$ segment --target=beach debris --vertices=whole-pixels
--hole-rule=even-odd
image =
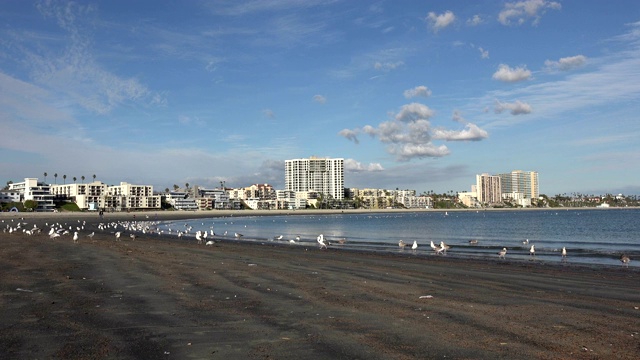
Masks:
[[[16,291],[25,292],[34,292],[31,290],[21,288],[17,288]]]
[[[258,265],[254,263],[251,263],[247,265],[251,267],[253,266],[257,266]]]
[[[431,295],[423,295],[425,296],[420,296],[419,299],[430,299],[434,297]]]

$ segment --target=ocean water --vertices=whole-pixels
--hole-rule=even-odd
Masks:
[[[499,211],[421,212],[345,214],[320,215],[236,216],[164,222],[159,226],[164,230],[181,231],[191,228],[187,238],[192,237],[197,230],[214,231],[217,238],[235,240],[234,233],[242,234],[241,241],[251,241],[285,243],[294,246],[317,246],[316,237],[322,233],[334,249],[386,252],[399,252],[414,253],[409,246],[403,251],[398,248],[399,239],[412,245],[414,239],[419,244],[414,256],[436,256],[429,246],[430,240],[437,244],[443,241],[451,247],[447,253],[448,257],[497,258],[497,252],[504,247],[508,248],[507,259],[530,261],[529,247],[534,243],[536,250],[535,261],[552,262],[561,262],[561,249],[566,246],[569,263],[599,264],[620,266],[619,256],[624,253],[632,257],[629,266],[640,266],[640,209],[565,210],[551,209],[531,211]],[[347,240],[343,245],[337,242],[341,239]],[[469,240],[477,240],[477,244],[470,244]],[[300,241],[291,242],[299,237]],[[528,238],[528,244],[522,244]]]

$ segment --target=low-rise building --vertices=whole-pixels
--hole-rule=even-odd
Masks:
[[[38,204],[35,210],[40,212],[55,211],[54,197],[50,192],[50,185],[43,182],[39,182],[37,178],[25,178],[25,181],[20,183],[13,183],[9,184],[9,192],[15,192],[19,193],[19,197],[21,202],[32,200],[37,202]]]

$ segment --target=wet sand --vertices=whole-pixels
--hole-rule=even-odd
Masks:
[[[2,214],[0,227],[24,221],[26,228],[57,222],[75,227],[87,221],[76,245],[69,234],[53,240],[45,232],[30,236],[21,233],[0,232],[0,359],[425,359],[438,358],[471,359],[636,359],[640,357],[640,272],[637,268],[554,265],[518,261],[483,261],[412,255],[410,251],[394,254],[373,254],[309,247],[221,241],[209,246],[157,235],[139,235],[133,242],[125,231],[120,242],[115,240],[114,230],[98,231],[96,214],[53,214],[24,217]],[[199,217],[176,212],[158,214],[159,219]],[[107,221],[132,220],[133,214],[107,215]],[[148,220],[145,214],[136,214],[139,220]],[[96,234],[92,239],[86,236],[93,230]]]

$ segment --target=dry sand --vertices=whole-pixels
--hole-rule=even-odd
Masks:
[[[0,359],[435,359],[640,359],[640,273],[637,268],[554,265],[527,262],[463,260],[431,256],[412,256],[410,251],[400,254],[372,254],[308,247],[220,241],[211,247],[167,237],[139,236],[134,242],[125,233],[122,241],[116,242],[112,231],[101,232],[94,228],[98,215],[57,214],[24,216],[1,214],[1,227],[21,221],[28,225],[56,222],[77,225],[79,217],[88,222],[76,245],[69,234],[51,241],[46,233],[31,236],[0,232]],[[132,219],[132,214],[107,215],[107,220]],[[159,214],[160,219],[179,218],[183,213]],[[95,230],[96,234],[92,240],[85,235]]]

